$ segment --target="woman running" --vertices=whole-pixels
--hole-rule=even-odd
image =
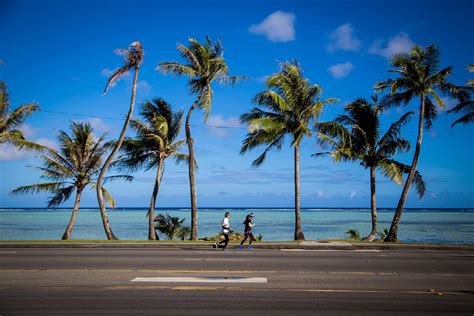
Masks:
[[[238,248],[243,249],[243,245],[247,238],[249,237],[249,243],[248,248],[249,250],[253,250],[253,248],[251,245],[253,240],[255,240],[252,230],[252,229],[255,225],[252,221],[254,215],[255,214],[252,213],[248,214],[244,222],[243,223],[245,226],[244,234],[245,232],[244,238],[240,244]]]
[[[223,220],[221,224],[222,233],[224,236],[224,240],[219,242],[219,243],[216,242],[214,246],[214,248],[223,248],[223,250],[225,250],[229,241],[230,227],[230,213],[228,212],[226,212]]]

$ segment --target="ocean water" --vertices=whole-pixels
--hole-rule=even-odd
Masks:
[[[458,243],[474,243],[474,209],[406,209],[403,215],[398,236],[402,242]],[[246,214],[254,212],[255,235],[263,235],[263,241],[285,241],[293,239],[294,225],[294,209],[260,208],[256,209],[214,208],[201,208],[198,214],[198,237],[213,236],[219,232],[221,219],[226,211],[231,211],[231,230],[243,232],[243,222]],[[49,240],[60,239],[69,220],[71,212],[69,208],[53,209],[0,209],[0,240]],[[370,210],[357,208],[351,209],[327,209],[306,208],[301,211],[303,231],[307,240],[318,240],[347,237],[345,232],[350,229],[357,229],[363,237],[371,231]],[[147,240],[147,220],[145,207],[108,210],[110,222],[114,232],[121,240]],[[98,209],[80,209],[72,235],[73,239],[105,239],[104,233]],[[186,218],[185,224],[190,225],[190,210],[185,208],[162,208],[155,212]],[[379,229],[390,226],[394,209],[378,209]]]

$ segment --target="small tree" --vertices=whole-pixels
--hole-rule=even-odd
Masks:
[[[44,192],[52,193],[53,195],[48,202],[48,207],[55,207],[63,203],[69,199],[74,192],[76,193],[74,205],[69,223],[62,237],[63,240],[71,239],[71,234],[77,215],[79,209],[82,192],[88,185],[91,189],[96,187],[96,177],[99,173],[102,160],[107,152],[111,148],[111,143],[104,143],[105,134],[95,140],[92,127],[89,123],[71,123],[72,137],[63,131],[59,132],[58,137],[59,151],[49,148],[45,149],[45,154],[41,156],[43,163],[43,167],[33,167],[40,170],[43,174],[40,178],[52,181],[20,187],[12,191],[12,195],[21,194],[26,194]],[[102,193],[109,205],[115,208],[115,203],[109,192],[102,186]],[[120,179],[131,181],[132,177],[124,175],[104,177],[104,182]]]
[[[159,98],[144,103],[140,113],[143,117],[144,121],[137,119],[131,120],[131,128],[137,132],[137,138],[129,138],[124,141],[123,150],[125,155],[116,162],[121,168],[130,171],[134,171],[142,167],[147,170],[156,169],[156,173],[154,186],[148,211],[149,223],[149,231],[148,236],[149,240],[156,240],[156,235],[154,227],[155,209],[156,201],[164,171],[165,161],[169,158],[174,158],[177,163],[188,159],[188,155],[179,152],[180,148],[184,145],[185,140],[176,140],[179,134],[182,121],[183,111],[173,112],[171,106],[164,100]]]
[[[159,232],[165,235],[168,240],[173,240],[179,238],[182,240],[189,239],[190,228],[183,225],[185,218],[181,219],[178,217],[173,217],[168,214],[162,215],[163,214],[158,214],[155,219],[156,224],[155,227]]]
[[[28,117],[33,113],[39,110],[40,108],[38,104],[33,102],[23,105],[22,105],[10,112],[10,102],[6,84],[2,81],[0,81],[0,144],[9,143],[21,149],[22,148],[37,150],[41,150],[45,147],[25,139],[23,132],[19,129]]]

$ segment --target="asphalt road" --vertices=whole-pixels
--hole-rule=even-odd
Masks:
[[[233,249],[228,251],[195,249],[4,249],[0,250],[0,316],[24,314],[32,315],[101,314],[126,315],[252,315],[347,314],[422,314],[451,315],[455,314],[474,315],[474,253],[470,251],[449,251],[329,250],[286,251],[274,250],[243,250]]]

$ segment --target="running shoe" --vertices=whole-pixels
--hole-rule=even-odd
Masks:
[[[239,245],[239,249],[242,250],[243,248],[243,246],[241,245]]]
[[[248,248],[248,250],[253,250],[254,248],[253,247],[249,245]]]

